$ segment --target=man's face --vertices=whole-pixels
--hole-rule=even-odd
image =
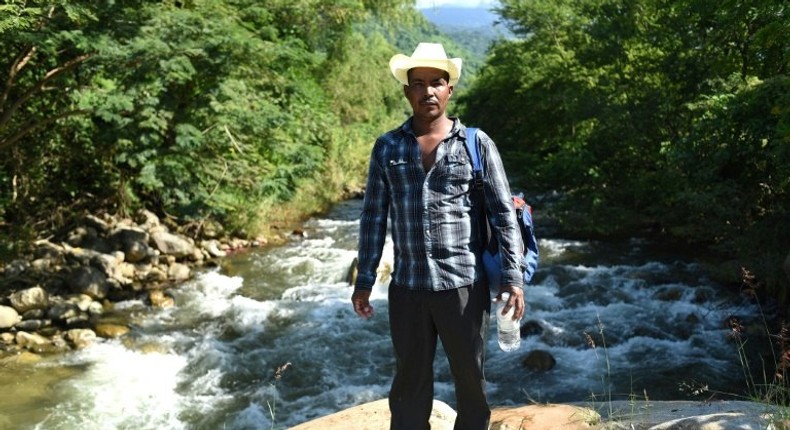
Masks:
[[[408,71],[408,79],[409,85],[404,87],[404,93],[412,108],[414,115],[420,117],[427,119],[434,119],[444,115],[449,99],[453,91],[453,87],[448,84],[448,73],[440,69],[420,67],[411,69]]]

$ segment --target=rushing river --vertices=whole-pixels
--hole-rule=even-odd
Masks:
[[[209,270],[175,292],[177,307],[152,313],[135,301],[121,304],[133,321],[133,332],[123,340],[103,341],[82,351],[29,364],[0,366],[0,429],[281,429],[349,407],[386,397],[394,365],[388,333],[386,282],[376,285],[371,299],[376,312],[372,320],[362,321],[352,311],[347,275],[355,254],[359,200],[342,203],[324,217],[306,222],[304,237],[282,246],[225,258],[221,269]],[[522,340],[520,351],[506,354],[498,349],[492,324],[488,346],[486,369],[491,403],[496,406],[542,402],[605,402],[608,398],[688,399],[681,387],[707,385],[711,392],[744,394],[744,377],[737,344],[729,340],[726,319],[732,315],[751,318],[760,312],[755,306],[716,287],[696,265],[653,251],[648,244],[636,241],[615,245],[540,238],[541,264],[533,285],[525,291],[529,309],[525,318],[536,330]],[[436,360],[436,397],[454,407],[453,385],[441,347]],[[545,350],[556,358],[556,366],[548,372],[527,371],[520,362],[532,350]],[[389,246],[385,263],[393,257]]]

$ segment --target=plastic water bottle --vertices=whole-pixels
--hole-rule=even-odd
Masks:
[[[520,331],[520,320],[512,320],[515,309],[513,306],[504,316],[502,312],[511,294],[506,292],[501,294],[501,300],[496,301],[496,314],[498,342],[501,349],[506,352],[510,352],[516,350],[520,347],[521,340]]]

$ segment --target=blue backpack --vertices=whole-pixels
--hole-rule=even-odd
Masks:
[[[538,266],[538,247],[534,233],[531,207],[524,202],[523,198],[519,196],[513,196],[517,219],[520,229],[523,242],[523,253],[522,266],[523,280],[525,285],[530,282]],[[482,256],[483,263],[490,288],[499,288],[501,284],[501,259],[496,238],[491,232],[487,217],[483,211],[481,230],[485,236],[484,241],[486,246]],[[484,203],[483,182],[484,173],[480,153],[480,144],[477,138],[478,128],[466,127],[466,145],[473,167],[473,191],[478,197],[476,201],[480,204]]]

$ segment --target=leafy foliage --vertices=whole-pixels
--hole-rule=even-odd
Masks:
[[[307,0],[142,1],[126,0],[107,2],[64,0],[54,2],[41,0],[4,4],[0,16],[0,54],[12,61],[0,70],[3,85],[0,104],[0,226],[8,235],[26,225],[37,235],[63,224],[83,209],[128,212],[142,206],[185,221],[213,216],[236,230],[252,233],[268,221],[259,216],[261,205],[279,205],[300,197],[298,189],[326,175],[367,156],[358,150],[349,158],[347,148],[368,147],[373,138],[359,131],[343,134],[341,128],[364,130],[370,121],[390,122],[401,113],[396,86],[377,85],[376,97],[359,97],[371,89],[371,76],[380,76],[391,48],[381,39],[363,39],[354,28],[366,21],[401,14],[411,3],[401,0],[374,2]],[[352,170],[324,185],[320,202],[337,198],[347,182],[361,182],[359,170]]]
[[[788,284],[780,272],[781,263],[788,251],[788,164],[787,112],[790,108],[787,85],[790,16],[786,6],[775,2],[712,2],[708,0],[638,0],[529,1],[503,0],[499,11],[517,38],[499,41],[490,52],[484,69],[462,102],[465,118],[488,129],[513,162],[512,171],[523,170],[522,179],[536,191],[558,191],[565,197],[558,210],[567,231],[588,235],[632,234],[643,232],[681,241],[707,244],[746,265],[761,268],[760,274],[775,286]]]

